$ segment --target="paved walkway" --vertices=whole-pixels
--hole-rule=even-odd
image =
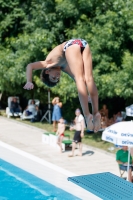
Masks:
[[[118,166],[115,160],[115,156],[97,149],[88,146],[84,146],[83,149],[83,156],[81,157],[77,156],[70,158],[68,156],[69,152],[67,151],[61,154],[57,150],[53,148],[48,145],[42,143],[42,134],[44,130],[28,125],[24,124],[24,123],[2,117],[0,117],[0,141],[4,142],[17,148],[24,151],[34,155],[49,162],[54,164],[78,175],[89,174],[103,172],[110,172],[119,175]],[[45,128],[45,123],[44,126]]]

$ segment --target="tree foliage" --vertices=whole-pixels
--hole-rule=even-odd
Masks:
[[[0,30],[0,90],[5,91],[10,94],[22,94],[26,97],[29,93],[23,90],[23,86],[26,80],[25,75],[25,68],[28,63],[40,60],[44,60],[49,51],[58,44],[71,38],[77,37],[86,39],[90,46],[93,57],[94,76],[98,89],[100,98],[118,96],[126,98],[133,96],[133,84],[132,75],[133,69],[132,65],[133,57],[133,11],[133,0],[128,1],[120,0],[94,0],[96,1],[90,0],[44,0],[28,0],[24,1],[20,0],[0,0],[0,5],[1,9],[0,14],[0,19],[1,23]],[[52,89],[52,92],[64,98],[64,102],[68,98],[76,97],[77,95],[75,84],[68,76],[64,74],[59,85]],[[35,84],[34,96],[37,96],[44,99],[44,91],[47,91],[47,87],[40,81],[39,76],[40,72],[34,72],[33,80]]]

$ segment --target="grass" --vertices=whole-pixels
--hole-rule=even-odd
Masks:
[[[117,147],[116,149],[112,143],[106,142],[101,139],[102,133],[102,132],[95,133],[91,134],[89,134],[85,132],[85,135],[82,141],[84,145],[85,144],[93,147],[99,148],[108,152],[114,153],[118,150]],[[11,118],[18,121],[19,121],[19,122],[34,126],[42,129],[47,131],[48,132],[53,132],[53,131],[52,128],[53,130],[52,124],[46,123],[48,122],[42,122],[44,123],[40,122],[32,123],[28,120],[20,120],[20,118]],[[69,134],[70,135],[70,139],[73,139],[74,133],[74,131],[70,131],[68,127],[67,126],[65,133],[65,134]],[[1,110],[0,115],[5,116],[5,112]],[[115,150],[109,150],[110,147],[114,147],[115,148],[114,149]]]

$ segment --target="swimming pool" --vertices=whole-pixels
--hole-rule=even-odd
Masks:
[[[1,159],[0,160],[0,200],[48,200],[79,200],[79,198],[45,181],[21,169]]]

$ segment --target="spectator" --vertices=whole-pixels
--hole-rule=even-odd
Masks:
[[[57,144],[58,144],[60,148],[60,152],[62,153],[62,141],[64,137],[65,127],[65,120],[62,118],[61,118],[58,123],[58,128],[56,134],[58,136],[57,140]]]
[[[116,118],[115,123],[123,121],[123,118],[121,112],[119,112],[116,114]]]
[[[53,123],[53,131],[56,132],[56,125],[59,120],[62,116],[61,112],[62,102],[61,103],[59,97],[55,97],[52,101],[53,107],[52,119]]]
[[[109,119],[108,118],[107,126],[109,126],[113,124],[114,124],[114,122],[113,117]]]
[[[31,120],[31,122],[39,122],[41,118],[41,113],[38,106],[36,105],[35,107],[36,111],[34,116]]]
[[[36,108],[35,101],[33,99],[31,102],[27,107],[25,111],[25,115],[27,116],[32,115],[36,115],[37,111],[36,113]]]
[[[1,108],[1,103],[2,93],[0,93],[0,110]]]
[[[10,107],[10,111],[13,115],[17,116],[22,114],[21,113],[22,109],[17,101],[17,98],[15,97],[13,97],[11,103]]]
[[[106,105],[105,103],[100,111],[100,114],[106,116],[107,120],[108,118],[108,110]]]
[[[117,115],[115,114],[113,114],[113,124],[117,122],[116,121]]]
[[[108,121],[106,116],[105,115],[101,115],[101,129],[105,129],[107,126],[107,121]]]
[[[123,146],[122,149],[118,150],[116,154],[116,160],[119,165],[120,169],[126,171],[127,171],[128,159],[128,147],[127,146]],[[130,156],[130,164],[128,176],[128,179],[131,183],[132,181],[132,173],[133,167],[130,165],[133,163],[131,155]]]
[[[74,129],[76,130],[74,136],[72,146],[72,154],[69,155],[69,157],[73,157],[74,155],[74,151],[77,143],[79,143],[79,156],[82,156],[82,139],[84,135],[85,123],[83,115],[82,115],[80,110],[78,109],[76,109],[75,114],[76,115],[75,122],[75,126],[71,127],[70,126],[70,130],[74,130]]]

